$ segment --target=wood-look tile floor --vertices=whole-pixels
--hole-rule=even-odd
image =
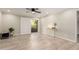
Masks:
[[[58,38],[55,38],[55,39],[51,36],[41,34],[37,33],[33,33],[35,34],[27,35],[22,35],[14,37],[8,39],[0,40],[0,50],[78,50],[79,48],[79,44],[77,43],[76,43],[62,39]]]

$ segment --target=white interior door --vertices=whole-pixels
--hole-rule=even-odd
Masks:
[[[21,34],[31,34],[31,20],[28,18],[22,17],[21,20]]]

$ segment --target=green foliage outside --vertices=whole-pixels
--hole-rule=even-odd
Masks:
[[[37,32],[38,22],[38,20],[32,20],[32,24],[31,22],[32,26],[32,32]]]
[[[37,28],[37,20],[32,20],[32,28]]]

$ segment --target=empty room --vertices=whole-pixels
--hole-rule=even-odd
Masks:
[[[78,20],[79,16],[79,9],[77,8],[0,8],[0,50],[79,50],[79,18]]]

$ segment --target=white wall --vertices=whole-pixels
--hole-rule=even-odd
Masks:
[[[12,27],[16,30],[15,31],[14,30],[15,34],[20,34],[20,17],[15,15],[9,14],[7,14],[3,13],[2,18],[2,23],[3,31],[1,32],[8,32],[8,30],[11,26]]]
[[[48,26],[52,24],[53,26],[54,21],[55,23],[56,17],[53,15],[49,16],[46,17],[41,19],[41,33],[49,35],[53,35],[52,36],[54,35],[53,30],[48,29]]]
[[[0,34],[2,31],[2,13],[0,11]]]
[[[30,18],[22,17],[21,18],[21,24],[20,22],[21,26],[20,28],[21,30],[21,34],[31,34],[31,19]]]
[[[55,33],[53,31],[48,29],[48,25],[51,24],[53,24],[55,21],[57,23],[57,27],[56,36],[60,38],[66,39],[72,41],[76,41],[77,37],[76,31],[77,29],[77,19],[76,10],[74,9],[70,9],[68,10],[67,10],[63,12],[56,15],[52,15],[41,19],[41,32],[44,34],[52,35]]]
[[[75,9],[70,9],[72,10],[68,10],[64,12],[57,15],[57,18],[59,19],[56,20],[57,24],[58,31],[57,31],[56,35],[59,37],[73,41],[76,41],[76,29],[77,23],[76,25],[77,22],[76,15],[77,17]]]
[[[4,32],[2,33],[7,32],[9,32],[8,28],[9,29],[11,27],[13,27],[15,29],[14,33],[15,35],[24,34],[31,34],[31,19],[29,18],[18,16],[10,14],[4,13],[1,14],[0,12],[0,32]]]

